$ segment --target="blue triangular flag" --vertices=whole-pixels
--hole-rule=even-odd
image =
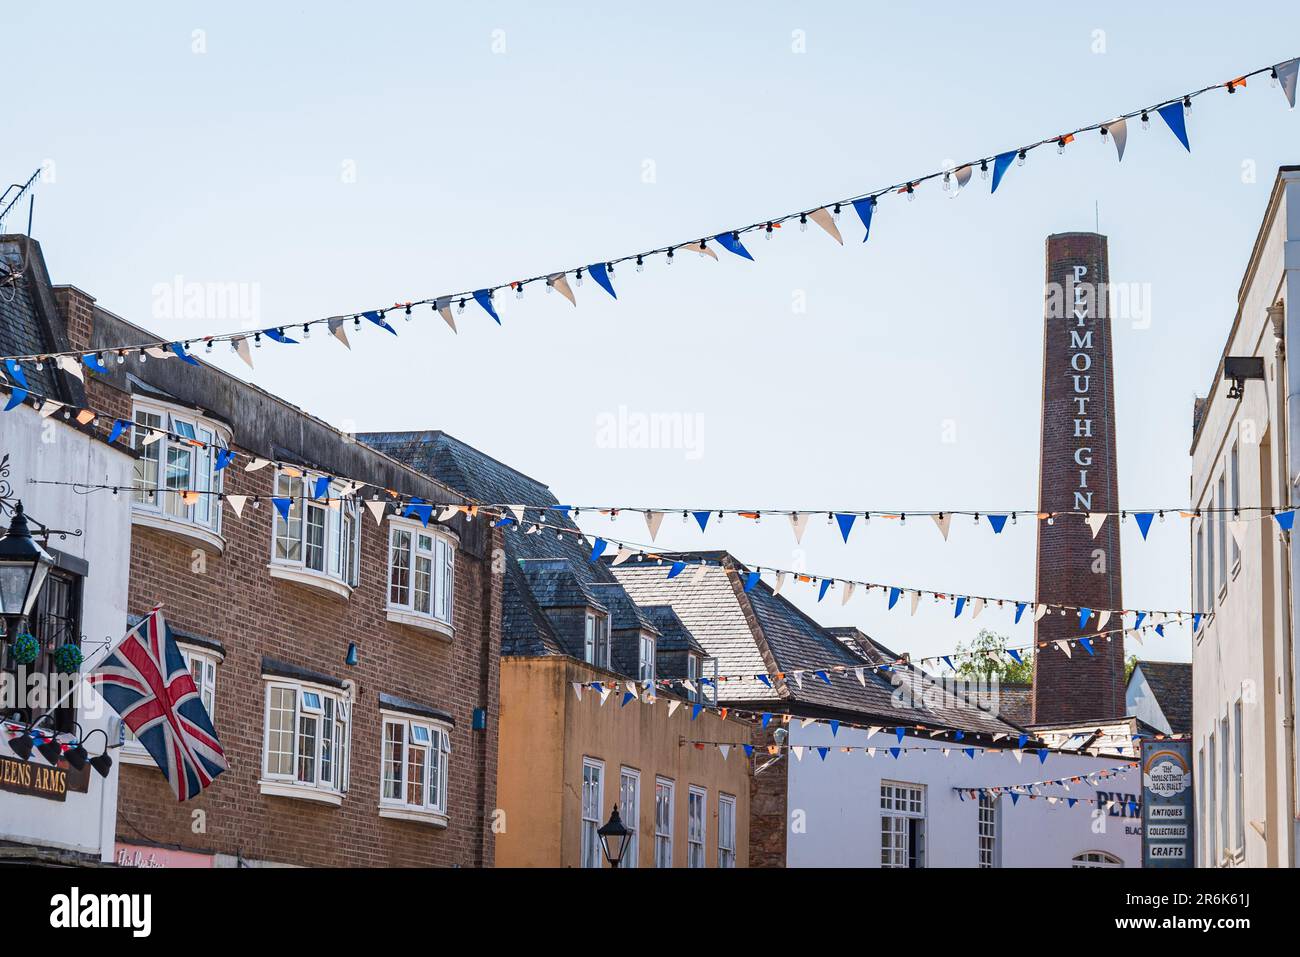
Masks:
[[[995,156],[994,162],[991,193],[995,193],[1005,173],[1017,156],[1017,151],[1013,150]]]
[[[1079,642],[1090,656],[1094,656],[1095,655],[1090,638],[1079,638]]]
[[[1155,513],[1149,512],[1142,512],[1140,513],[1134,513],[1134,516],[1144,540],[1146,539]]]
[[[819,590],[818,601],[820,602],[826,593],[832,583],[832,579],[823,579],[820,585]]]
[[[758,674],[754,677],[762,683],[769,688],[773,687],[767,674]]]
[[[1295,513],[1292,509],[1287,511],[1279,512],[1275,513],[1274,517],[1279,527],[1283,530],[1289,531],[1293,529]]]
[[[1023,749],[1029,738],[1028,734],[1021,733],[1018,738],[1018,748]]]
[[[193,358],[186,350],[184,344],[178,341],[170,343],[170,347],[174,354],[187,363],[196,366],[200,364],[197,359]]]
[[[29,394],[25,374],[19,362],[13,359],[9,359],[4,362],[14,382],[10,387],[10,397],[3,411],[9,411],[24,403]]]
[[[606,263],[595,263],[588,266],[588,271],[592,278],[612,297],[617,299],[617,296],[608,273],[608,269]]]
[[[1156,625],[1155,630],[1160,637],[1164,637],[1164,627],[1163,623]]]
[[[821,679],[827,684],[831,684],[827,671],[823,670],[818,670],[814,672],[815,676]]]
[[[322,476],[317,478],[314,485],[313,498],[319,500],[328,497],[330,478],[327,476]],[[417,503],[418,499],[412,498],[412,504]]]
[[[1005,526],[1008,516],[1004,514],[1000,515],[990,514],[986,516],[996,535],[1001,534]]]
[[[271,501],[283,520],[287,522],[289,513],[292,503],[292,499],[287,497],[272,497]]]
[[[837,736],[838,729],[840,725],[840,721],[837,719],[831,719],[829,722],[833,737]]]
[[[608,542],[602,538],[597,538],[594,543],[589,560],[594,562],[602,555],[607,547]]]
[[[964,739],[965,735],[965,732],[961,730],[957,730],[954,735],[956,740],[960,741]]]
[[[963,751],[968,757],[973,760],[975,756],[975,748],[964,748]]]
[[[891,609],[895,606],[902,591],[897,587],[891,587],[889,597],[888,608]]]
[[[958,597],[955,606],[954,618],[960,617],[965,605],[966,600],[965,597]]]
[[[1093,613],[1092,609],[1082,607],[1078,609],[1080,630],[1086,630],[1089,621]]]
[[[757,571],[752,571],[747,574],[743,590],[747,592],[751,591],[756,585],[760,579],[760,573]]]
[[[1190,145],[1186,129],[1184,107],[1181,100],[1158,108],[1157,111],[1173,133],[1190,153]]]
[[[820,758],[824,761],[830,748],[823,746],[818,746],[816,750],[819,752]]]
[[[1070,808],[1074,807],[1078,799],[1074,798],[1067,798],[1067,804]]]
[[[848,537],[856,519],[856,515],[850,514],[840,514],[836,513],[836,519],[844,542],[847,543]]]
[[[752,757],[754,750],[754,746],[749,744],[742,745],[747,757]]]
[[[956,670],[950,656],[944,655],[942,658],[951,670]]]
[[[552,510],[558,511],[567,516],[573,506],[565,505],[554,505],[548,507]]]
[[[762,727],[766,729],[772,718],[772,714],[765,711],[762,715]]]
[[[1018,650],[1012,649],[1006,649],[1009,656],[1018,664],[1023,664],[1023,660]]]
[[[233,450],[222,448],[217,448],[215,456],[214,471],[220,471],[226,468],[235,458],[236,454]]]
[[[667,577],[671,579],[678,576],[686,568],[686,563],[681,561],[674,561],[671,566]]]
[[[898,759],[901,752],[901,748],[897,747],[890,747],[888,750],[891,755],[896,759]]]
[[[1017,805],[1019,798],[1019,794],[1012,790],[1009,794],[1012,800],[1013,806]]]
[[[1137,611],[1135,621],[1133,626],[1135,630],[1139,628],[1147,615],[1147,612],[1141,611]]]
[[[490,291],[486,289],[476,291],[472,293],[473,297],[488,314],[500,325],[501,321],[494,307]]]
[[[128,424],[125,420],[115,419],[108,439],[108,444],[113,444],[121,436]],[[218,459],[220,456],[222,450],[218,450]]]
[[[282,333],[278,328],[267,328],[261,332],[274,341],[284,344],[297,344],[297,340],[291,338]]]
[[[1026,602],[1017,603],[1014,623],[1018,623],[1027,606]]]
[[[1202,613],[1194,613],[1192,617],[1192,627],[1194,633],[1199,630],[1202,617]]]
[[[1038,754],[1040,765],[1044,764],[1047,759],[1048,755],[1048,750],[1045,748],[1040,748]]]
[[[622,699],[620,707],[625,707],[627,703],[631,700],[637,696],[630,691],[625,691]]]
[[[718,234],[713,238],[725,249],[734,254],[753,261],[753,257],[748,251],[740,240],[738,234],[728,232]]]
[[[700,527],[701,531],[705,531],[709,519],[711,515],[711,511],[696,511],[692,513]]]
[[[397,335],[395,329],[388,323],[380,312],[371,310],[363,313],[364,317],[373,323],[385,329],[394,335]]]
[[[895,728],[895,732],[898,740],[900,743],[903,741],[905,734],[905,729],[901,726]]]
[[[863,242],[865,243],[869,237],[872,221],[874,208],[876,204],[874,197],[870,197],[863,199],[853,200],[852,204],[861,221],[865,231]]]
[[[691,720],[693,721],[696,719],[703,709],[703,706],[700,704],[695,704],[693,707],[692,717]]]

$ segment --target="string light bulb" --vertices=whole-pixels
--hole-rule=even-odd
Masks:
[[[1063,136],[1057,139],[1057,149],[1058,155],[1065,153],[1066,142]]]
[[[521,301],[524,297],[524,286],[522,282],[516,284],[515,288],[516,294],[516,298]]]
[[[764,236],[765,240],[772,240],[774,229],[773,223],[769,221],[766,223]]]
[[[912,183],[908,183],[906,187],[906,195],[909,202],[914,201],[915,195],[914,185]]]
[[[951,188],[951,176],[949,171],[944,171],[942,179],[942,188],[945,192],[949,192]]]
[[[989,168],[987,159],[981,160],[980,167],[981,178],[985,180],[989,179]]]
[[[840,203],[836,203],[833,208],[833,220],[838,224],[840,221],[842,208]]]
[[[642,256],[638,254],[635,261],[635,267],[637,272],[644,272],[644,261]]]
[[[807,217],[806,213],[801,213],[799,222],[800,226],[800,232],[807,232]]]
[[[670,266],[673,264],[674,252],[671,248],[667,250],[666,259],[666,264]]]
[[[465,299],[461,298],[458,302],[457,310],[458,314],[464,312],[466,301]]]
[[[309,339],[310,335],[311,327],[309,323],[304,323],[302,327],[302,335],[304,339]]]
[[[1025,149],[1021,149],[1017,155],[1017,165],[1023,167],[1025,163],[1027,154]]]
[[[584,278],[584,270],[580,268],[576,270],[575,277],[576,283],[579,287],[583,286]]]
[[[1143,109],[1140,119],[1142,129],[1146,130],[1149,129],[1150,123],[1149,113]]]

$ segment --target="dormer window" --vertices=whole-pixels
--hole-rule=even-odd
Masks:
[[[655,677],[655,643],[654,638],[642,632],[639,639],[638,680],[643,681],[653,681]]]
[[[600,668],[610,668],[610,637],[609,620],[606,615],[590,610],[586,612],[584,643],[584,660],[588,663]]]
[[[319,498],[312,494],[317,488],[316,478],[291,469],[283,469],[276,475],[274,496],[282,501],[275,508],[271,570],[272,576],[331,591],[346,598],[358,581],[360,520],[356,500],[338,498],[338,488],[332,481]]]
[[[134,468],[133,518],[137,523],[195,538],[220,550],[222,472],[216,469],[217,452],[227,446],[230,434],[224,427],[199,415],[162,405],[137,402],[133,411],[132,446],[139,453]]]

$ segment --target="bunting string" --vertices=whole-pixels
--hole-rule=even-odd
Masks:
[[[500,326],[498,294],[510,289],[521,299],[526,287],[542,284],[576,306],[574,287],[589,277],[615,300],[615,268],[631,262],[641,272],[648,260],[660,258],[670,266],[678,253],[696,253],[702,258],[719,259],[715,246],[737,257],[754,261],[742,238],[760,231],[766,238],[795,221],[803,232],[810,221],[841,245],[845,242],[839,227],[840,212],[851,207],[861,224],[865,242],[869,237],[877,205],[881,199],[914,198],[920,186],[938,180],[952,197],[964,191],[975,170],[991,180],[990,193],[995,193],[1013,167],[1024,164],[1029,152],[1054,144],[1060,153],[1084,134],[1097,132],[1102,142],[1111,141],[1121,162],[1127,145],[1128,121],[1139,118],[1144,129],[1155,113],[1181,145],[1190,152],[1186,118],[1194,99],[1220,89],[1232,94],[1247,87],[1248,80],[1267,74],[1294,109],[1298,58],[1293,58],[1093,123],[1031,141],[1012,149],[982,155],[964,162],[853,195],[697,236],[693,235],[670,244],[478,288],[403,301],[305,321],[293,321],[256,331],[221,332],[177,340],[153,339],[90,351],[72,350],[0,358],[2,365],[53,362],[67,373],[82,376],[86,369],[99,374],[107,372],[106,361],[124,362],[131,353],[141,361],[175,357],[197,365],[191,353],[196,345],[210,352],[216,343],[225,343],[251,367],[252,356],[249,344],[259,348],[265,340],[291,346],[309,337],[313,328],[324,326],[329,334],[349,348],[348,327],[354,334],[370,324],[397,336],[389,316],[399,313],[411,321],[414,308],[428,306],[456,332],[456,316],[472,301]]]

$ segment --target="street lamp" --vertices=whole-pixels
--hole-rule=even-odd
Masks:
[[[597,830],[604,855],[612,868],[618,868],[630,842],[632,834],[624,825],[621,820],[618,807],[614,805],[609,821]]]
[[[16,504],[8,532],[0,540],[0,615],[5,619],[7,636],[11,641],[16,637],[22,620],[30,615],[48,573],[55,560],[32,538],[20,500]]]

